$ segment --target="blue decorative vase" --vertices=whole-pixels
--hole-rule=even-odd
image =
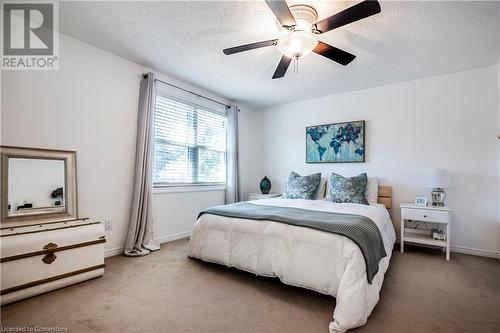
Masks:
[[[271,189],[271,182],[266,176],[261,180],[260,185],[260,189],[263,195],[264,194],[269,194],[269,193]]]

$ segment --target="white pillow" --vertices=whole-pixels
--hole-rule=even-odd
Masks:
[[[378,200],[378,178],[376,177],[369,177],[367,186],[365,194],[366,200],[367,198],[368,203],[372,204],[376,204]]]
[[[323,200],[325,196],[326,192],[326,189],[327,177],[321,177],[321,180],[319,185],[318,190],[316,197],[316,200]]]

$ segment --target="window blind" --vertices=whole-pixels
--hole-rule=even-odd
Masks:
[[[227,118],[225,114],[194,103],[182,100],[163,93],[157,89],[155,120],[155,141],[154,182],[155,186],[224,184],[226,179],[226,138]]]

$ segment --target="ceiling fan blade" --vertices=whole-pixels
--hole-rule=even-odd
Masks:
[[[284,26],[292,26],[296,25],[296,22],[285,0],[266,0],[267,5],[268,5],[283,27]]]
[[[241,52],[259,48],[277,45],[278,39],[275,39],[271,40],[259,42],[258,42],[242,45],[230,48],[224,49],[223,52],[224,54],[228,55]]]
[[[317,29],[323,33],[348,24],[365,18],[381,12],[381,8],[378,1],[367,0],[359,3],[342,11],[327,18],[316,23]]]
[[[315,49],[312,51],[314,52],[336,62],[344,66],[348,64],[355,59],[356,56],[352,54],[322,42],[319,42]]]
[[[283,55],[273,75],[272,79],[280,78],[284,76],[292,60],[293,59],[288,57],[284,55]]]

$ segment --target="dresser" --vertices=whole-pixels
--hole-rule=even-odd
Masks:
[[[404,251],[404,246],[405,242],[416,244],[428,245],[432,246],[441,247],[446,250],[446,260],[450,260],[451,215],[451,208],[444,206],[420,206],[408,203],[402,203],[400,206],[401,210],[400,243],[402,254]],[[426,226],[437,225],[437,229],[445,233],[445,239],[434,239],[432,229],[428,228],[424,229],[418,228],[406,228],[406,222],[415,222],[417,225],[422,223]]]

